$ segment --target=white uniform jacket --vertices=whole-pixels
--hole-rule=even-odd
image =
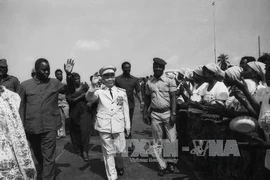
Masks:
[[[124,89],[113,86],[111,90],[113,94],[113,98],[112,98],[108,87],[107,87],[100,89],[92,89],[90,88],[86,94],[86,99],[91,102],[98,101],[97,116],[95,125],[95,129],[101,132],[112,133],[112,134],[117,133],[124,132],[124,129],[130,129],[129,107],[128,104],[126,92]]]

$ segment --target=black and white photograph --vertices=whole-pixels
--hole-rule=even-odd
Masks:
[[[0,0],[0,180],[200,180],[270,180],[270,0],[264,0],[75,0]]]

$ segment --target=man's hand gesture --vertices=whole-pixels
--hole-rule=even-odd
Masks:
[[[68,59],[66,64],[64,64],[64,69],[67,74],[71,74],[72,71],[74,66],[74,60],[70,59]]]

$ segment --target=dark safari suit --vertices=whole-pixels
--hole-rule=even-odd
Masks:
[[[59,80],[50,78],[45,82],[40,82],[37,78],[33,78],[26,81],[22,82],[22,86],[24,91],[24,103],[22,107],[24,110],[24,125],[27,135],[28,133],[29,140],[35,156],[38,162],[42,168],[42,180],[54,180],[55,160],[56,138],[57,130],[62,126],[60,112],[58,106],[58,96],[59,92],[64,86]]]

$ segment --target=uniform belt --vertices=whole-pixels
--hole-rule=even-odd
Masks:
[[[154,112],[162,113],[166,112],[170,110],[170,108],[152,108],[150,109]]]

